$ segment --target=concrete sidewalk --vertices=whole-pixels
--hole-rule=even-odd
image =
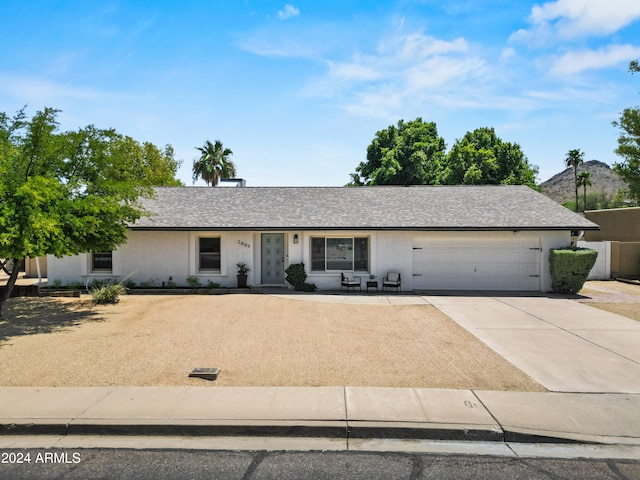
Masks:
[[[640,445],[640,394],[574,394],[501,392],[396,388],[334,387],[97,387],[71,388],[45,387],[0,387],[0,436],[37,435],[85,436],[90,435],[149,436],[244,436],[352,439],[418,439],[496,442],[575,442]]]

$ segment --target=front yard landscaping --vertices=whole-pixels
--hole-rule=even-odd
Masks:
[[[124,296],[118,305],[93,305],[88,295],[77,298],[19,298],[10,300],[6,306],[5,319],[0,322],[0,385],[51,386],[101,386],[124,385],[155,386],[308,386],[343,385],[534,391],[544,391],[542,387],[431,305],[397,306],[332,304],[261,295],[238,295],[212,296]],[[187,377],[195,367],[220,367],[220,374],[215,382]]]

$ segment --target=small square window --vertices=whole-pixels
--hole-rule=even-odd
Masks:
[[[113,267],[113,256],[112,252],[93,252],[92,255],[92,262],[91,266],[93,272],[111,272]]]
[[[199,238],[199,271],[220,271],[221,260],[220,249],[220,237],[212,238],[203,238]]]

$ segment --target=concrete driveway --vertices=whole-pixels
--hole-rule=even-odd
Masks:
[[[577,303],[571,300],[538,295],[526,296],[459,293],[442,295],[438,294],[421,296],[424,300],[433,305],[549,390],[555,392],[611,393],[640,393],[640,322]]]

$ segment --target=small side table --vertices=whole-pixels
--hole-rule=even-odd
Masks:
[[[369,288],[375,289],[376,292],[378,292],[378,282],[375,280],[368,280],[366,281],[366,285],[367,293],[369,293]]]

